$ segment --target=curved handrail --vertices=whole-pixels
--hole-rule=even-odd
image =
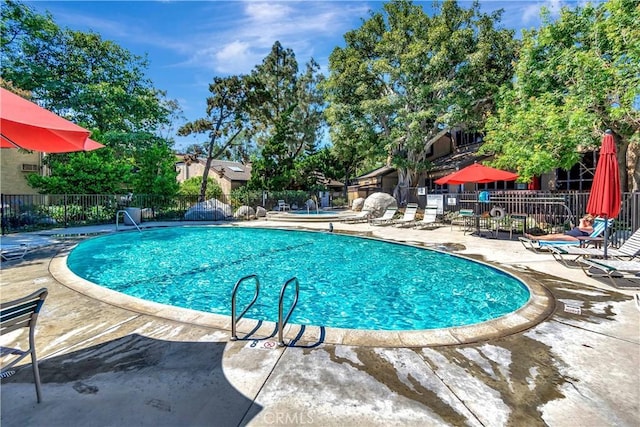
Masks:
[[[126,210],[118,210],[116,213],[116,231],[118,231],[119,218],[119,214],[122,213],[127,217],[129,218],[129,219],[138,230],[140,233],[141,231],[141,229],[131,216]]]
[[[278,312],[278,340],[280,346],[285,346],[283,334],[283,330],[291,315],[297,303],[299,294],[299,282],[296,276],[286,281],[282,288],[280,294]],[[290,309],[285,319],[283,321],[283,307],[285,291],[288,285],[294,281],[296,286],[295,291],[295,297]]]
[[[253,274],[243,277],[237,281],[234,287],[232,292],[231,303],[231,312],[232,322],[231,329],[232,327],[231,336],[231,340],[237,340],[236,323],[242,318],[255,302],[257,299],[259,294],[260,284],[257,274]],[[236,298],[237,292],[241,283],[251,278],[255,279],[256,291],[253,299],[242,312],[239,316],[236,316]]]

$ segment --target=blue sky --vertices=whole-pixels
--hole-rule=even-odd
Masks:
[[[149,62],[148,76],[157,88],[166,91],[169,98],[178,100],[187,121],[204,116],[208,87],[214,76],[247,73],[267,55],[275,41],[280,41],[284,47],[293,49],[301,67],[313,57],[326,74],[329,54],[337,46],[343,46],[343,35],[348,31],[359,27],[362,19],[366,19],[370,10],[379,10],[384,2],[362,0],[350,1],[236,1],[25,1],[39,13],[49,11],[59,26],[82,31],[93,31],[138,55],[147,55]],[[562,5],[574,7],[578,1],[554,0],[516,0],[506,1],[480,0],[481,8],[487,12],[504,8],[502,26],[518,30],[539,26],[539,9],[544,6],[557,13]],[[200,141],[203,137],[176,137],[176,149]],[[429,13],[432,0],[418,3]],[[459,0],[459,4],[469,8],[471,1]]]

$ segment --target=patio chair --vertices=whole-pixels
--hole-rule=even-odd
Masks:
[[[458,225],[465,233],[472,230],[474,224],[475,214],[473,209],[459,209],[457,216],[453,217],[451,221],[451,229],[453,230],[454,225]]]
[[[278,200],[278,211],[285,211],[289,210],[290,212],[291,208],[289,204],[288,204],[283,200]]]
[[[413,225],[415,222],[415,217],[417,213],[418,209],[418,204],[409,203],[406,207],[402,218],[399,219],[392,222],[392,225],[399,227],[404,227],[409,225]]]
[[[347,223],[353,223],[366,222],[368,221],[371,214],[371,212],[367,210],[363,210],[363,211],[351,216],[343,218],[340,222]]]
[[[371,225],[387,225],[392,223],[394,215],[395,215],[397,211],[397,207],[391,207],[386,209],[386,210],[382,216],[378,218],[371,219],[370,222]]]
[[[37,398],[37,402],[41,403],[41,384],[36,353],[35,342],[35,327],[39,312],[48,293],[46,287],[41,289],[27,296],[8,302],[0,304],[0,334],[2,335],[23,328],[29,328],[28,344],[28,348],[25,350],[18,348],[0,347],[0,354],[3,361],[7,357],[13,356],[12,360],[1,368],[1,374],[3,378],[13,375],[14,371],[9,370],[30,354]]]
[[[580,259],[580,264],[585,274],[591,277],[608,277],[611,281],[614,287],[618,287],[616,285],[615,279],[620,278],[626,278],[640,285],[640,261],[633,260],[605,259],[584,258]]]
[[[604,249],[600,248],[591,248],[564,245],[562,246],[549,246],[549,249],[556,260],[562,263],[567,267],[572,268],[576,268],[580,267],[579,261],[583,258],[594,258],[604,257]],[[632,260],[640,255],[640,229],[638,229],[618,248],[607,248],[607,256],[621,260]]]
[[[437,221],[437,207],[433,207],[427,206],[425,209],[423,219],[414,223],[414,228],[419,229],[432,228],[436,226],[438,222]]]
[[[610,219],[605,223],[604,219],[600,218],[596,218],[593,225],[593,230],[590,235],[581,239],[573,240],[546,240],[532,239],[525,237],[519,237],[519,240],[526,249],[530,249],[538,253],[549,250],[550,246],[580,246],[588,243],[591,241],[599,241],[606,227],[610,227],[613,223],[613,219]]]

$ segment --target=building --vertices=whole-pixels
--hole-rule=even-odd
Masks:
[[[478,151],[483,142],[482,134],[477,132],[468,132],[458,129],[442,130],[424,146],[427,151],[427,159],[432,165],[430,170],[420,175],[411,187],[423,187],[429,192],[447,192],[470,191],[476,190],[476,184],[448,186],[443,187],[435,184],[435,180],[477,162],[484,162],[491,159],[491,155],[480,154]],[[477,189],[501,190],[520,189],[551,191],[586,191],[590,189],[595,170],[597,158],[597,151],[587,151],[582,154],[582,159],[569,171],[558,169],[534,178],[531,183],[505,182],[498,182],[478,185]],[[392,166],[383,166],[352,180],[348,189],[349,203],[356,198],[361,197],[366,198],[370,193],[378,192],[393,193],[398,181],[397,171]]]
[[[223,194],[230,194],[231,191],[243,186],[251,179],[251,164],[213,159],[210,168],[209,177],[216,181],[222,190]],[[178,160],[176,164],[176,168],[178,172],[177,179],[180,183],[194,177],[203,176],[206,163],[206,159],[188,155],[177,155]]]
[[[39,194],[37,190],[30,187],[27,183],[26,176],[33,173],[40,174],[44,172],[44,166],[42,160],[43,153],[37,152],[28,152],[21,150],[8,148],[0,150],[0,193],[7,195],[34,195]]]

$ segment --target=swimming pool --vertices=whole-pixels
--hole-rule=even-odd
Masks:
[[[278,295],[283,282],[296,275],[300,282],[300,297],[290,323],[370,330],[422,330],[475,324],[513,312],[529,300],[529,290],[520,280],[490,266],[445,253],[371,239],[327,233],[255,228],[223,227],[184,227],[115,234],[97,237],[80,243],[68,256],[67,265],[75,274],[92,282],[132,296],[165,304],[229,316],[231,291],[238,278],[251,274],[258,274],[261,284],[260,298],[245,317],[275,321],[277,317]],[[253,296],[253,289],[247,286],[239,294],[239,307],[243,307]]]

